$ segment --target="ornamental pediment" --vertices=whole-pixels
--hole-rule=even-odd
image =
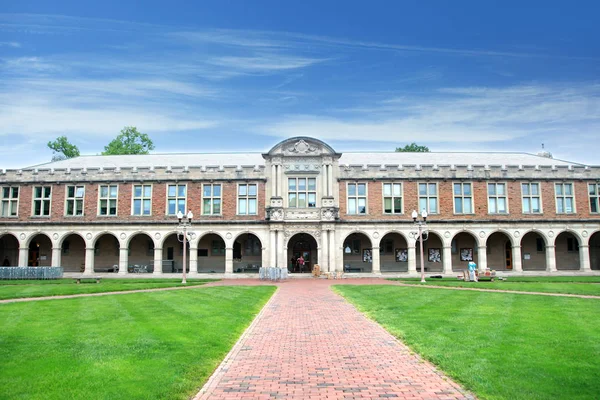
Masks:
[[[267,154],[263,154],[264,159],[273,158],[280,156],[287,157],[295,157],[308,158],[313,157],[320,158],[325,155],[330,156],[334,155],[341,156],[341,154],[337,154],[329,145],[317,139],[308,137],[295,137],[282,141],[271,149]]]

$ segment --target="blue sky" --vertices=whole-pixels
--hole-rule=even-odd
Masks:
[[[313,136],[326,141],[339,152],[360,150],[389,151],[414,141],[436,151],[521,151],[535,153],[544,145],[557,158],[600,165],[600,24],[596,23],[600,8],[598,1],[561,2],[549,1],[368,1],[203,1],[199,2],[159,1],[23,1],[0,4],[0,168],[17,168],[48,161],[53,156],[45,143],[64,134],[86,154],[96,154],[128,124],[151,136],[159,153],[194,152],[266,151],[280,140],[293,136]]]

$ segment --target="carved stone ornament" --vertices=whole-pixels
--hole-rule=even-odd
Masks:
[[[121,233],[120,236],[121,239],[123,240],[127,237],[126,233]]]
[[[373,236],[375,239],[379,238],[379,236],[380,236],[378,232],[375,232],[374,231]]]
[[[304,210],[300,211],[296,210],[285,210],[285,220],[315,220],[320,219],[318,210]]]
[[[321,214],[322,218],[320,219],[328,221],[332,221],[336,219],[338,214],[336,209],[334,208],[323,208]]]
[[[92,233],[87,233],[86,236],[87,239],[90,240],[91,240],[93,236]]]
[[[294,146],[288,148],[287,151],[291,154],[304,154],[315,153],[319,150],[316,146],[308,144],[303,140],[301,138],[301,140],[295,143]]]
[[[549,237],[553,237],[554,236],[554,232],[553,231],[549,231],[548,234]]]
[[[484,238],[486,235],[484,231],[480,231],[479,236],[482,238]]]
[[[232,234],[229,232],[225,235],[228,240],[230,240],[232,238]]]
[[[26,238],[26,234],[25,233],[21,233],[19,237],[20,237],[21,240],[24,240]]]
[[[588,232],[584,230],[583,232],[582,230],[582,235],[583,237],[587,237],[588,236]]]
[[[451,237],[451,233],[448,231],[447,230],[444,234],[444,235],[446,238],[450,238]]]
[[[515,231],[513,234],[513,236],[517,238],[520,237],[520,233],[519,231]]]
[[[60,237],[59,236],[58,233],[54,233],[53,235],[53,239],[56,240]]]
[[[156,234],[155,232],[155,237],[157,240],[161,238],[161,234],[157,232]]]
[[[301,233],[305,233],[310,234],[316,238],[318,238],[322,235],[318,225],[293,225],[288,227],[284,228],[284,236],[288,238],[296,234]]]
[[[283,211],[280,209],[271,209],[270,212],[270,219],[273,221],[279,221],[283,220]]]

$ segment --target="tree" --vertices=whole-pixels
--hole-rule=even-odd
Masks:
[[[428,147],[424,146],[418,145],[414,142],[410,144],[400,148],[396,148],[395,152],[428,152],[430,151]]]
[[[47,142],[47,146],[53,151],[52,161],[58,161],[71,158],[77,157],[81,154],[77,146],[70,143],[66,136],[59,136],[56,140]]]
[[[121,133],[104,148],[105,150],[101,155],[119,155],[142,154],[147,154],[155,148],[153,143],[147,134],[139,133],[136,127],[126,126],[121,131]]]

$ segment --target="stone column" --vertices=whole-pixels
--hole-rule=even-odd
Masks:
[[[320,267],[322,272],[329,272],[329,231],[324,228],[321,232],[321,251],[318,259]]]
[[[282,165],[278,165],[276,166],[277,170],[277,182],[276,187],[277,185],[277,196],[280,197],[282,196]]]
[[[417,252],[415,243],[408,243],[407,241],[408,249],[407,247],[408,254],[407,263],[408,273],[415,274],[417,273]]]
[[[335,261],[337,248],[335,244],[335,238],[334,231],[328,231],[328,239],[329,254],[328,272],[332,272],[336,271],[336,263]]]
[[[19,250],[19,255],[18,266],[20,267],[24,267],[28,266],[29,247],[20,247]]]
[[[189,268],[190,274],[197,274],[198,272],[198,248],[195,246],[192,247],[190,243],[189,252]]]
[[[61,265],[61,250],[63,250],[59,247],[53,247],[52,250],[52,259],[51,266],[58,267],[62,266]]]
[[[380,258],[379,247],[372,247],[372,273],[376,274],[380,274]]]
[[[226,247],[225,254],[225,274],[233,274],[233,248],[231,247]]]
[[[443,264],[443,273],[446,274],[453,275],[452,260],[451,246],[444,246],[443,249],[443,254],[442,258]]]
[[[549,272],[555,272],[557,271],[556,267],[555,250],[555,246],[546,246],[546,271]]]
[[[154,269],[153,274],[156,275],[160,275],[163,273],[162,268],[163,249],[161,248],[156,248],[155,246],[154,251]]]
[[[523,271],[522,266],[522,261],[521,246],[517,245],[512,247],[512,257],[513,271],[517,272],[521,272]]]
[[[487,267],[487,246],[483,245],[485,246],[479,246],[478,249],[478,269],[481,270],[485,270]]]
[[[330,196],[334,193],[333,188],[333,165],[329,165],[327,171],[328,180],[327,185],[327,192],[328,196]]]
[[[268,249],[270,257],[270,263],[267,267],[275,267],[276,263],[276,254],[277,249],[276,240],[276,230],[271,230],[270,233],[270,241],[268,247]]]
[[[128,248],[126,247],[124,248],[120,248],[119,251],[119,270],[118,274],[120,275],[129,273],[128,272]]]
[[[591,270],[590,258],[589,247],[588,245],[584,245],[579,247],[580,267],[580,271],[585,272],[590,272]]]
[[[277,232],[277,243],[278,247],[277,266],[281,268],[286,268],[288,263],[287,256],[287,248],[284,248],[284,245],[285,239],[283,230]]]
[[[88,246],[85,250],[85,269],[84,274],[88,274],[90,275],[94,273],[94,268],[95,248],[93,247],[89,248]]]
[[[271,165],[271,180],[272,178],[271,185],[271,197],[275,197],[276,195],[276,180],[277,176],[276,169],[276,165]]]

